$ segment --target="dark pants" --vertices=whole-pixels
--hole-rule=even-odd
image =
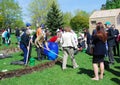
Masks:
[[[119,44],[116,40],[116,44],[113,48],[114,54],[115,55],[119,56]]]
[[[40,46],[39,48],[36,48],[37,52],[38,61],[39,60],[43,60],[44,59],[44,55],[43,50]]]
[[[26,64],[27,55],[27,51],[28,53],[27,46],[26,48],[24,44],[20,44],[20,48],[21,48],[24,54],[24,64]]]
[[[113,52],[113,47],[111,46],[112,47],[108,47],[108,51],[109,63],[114,63],[114,59]]]
[[[2,43],[5,44],[5,39],[6,38],[2,37]]]

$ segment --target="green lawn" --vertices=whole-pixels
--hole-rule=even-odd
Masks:
[[[11,39],[10,37],[11,41],[11,44],[9,46],[5,44],[1,44],[2,41],[0,39],[0,50],[7,49],[13,47],[17,47],[17,43],[16,45],[17,40],[15,36],[15,34],[11,34]]]
[[[68,64],[67,69],[63,71],[61,68],[61,63],[56,63],[53,67],[42,70],[43,71],[34,72],[31,74],[27,74],[20,77],[16,77],[0,80],[0,85],[120,85],[120,57],[116,56],[115,57],[115,64],[110,67],[110,69],[106,69],[105,71],[104,78],[103,80],[95,81],[94,81],[90,79],[94,76],[93,72],[92,63],[92,56],[90,56],[82,52],[78,52],[80,53],[75,56],[76,60],[79,66],[79,68],[75,69],[72,68],[72,65],[69,57],[68,62]],[[24,68],[24,66],[12,65],[10,65],[10,62],[13,61],[22,59],[21,53],[22,52],[13,54],[11,58],[1,59],[0,62],[0,71],[5,69],[10,70]],[[36,57],[36,53],[34,48],[32,52],[32,57]],[[41,62],[36,60],[35,62],[37,64],[35,65],[49,61],[47,60]],[[62,55],[61,53],[60,55]]]
[[[79,68],[75,69],[74,69],[71,67],[72,65],[69,58],[68,63],[68,67],[67,69],[63,71],[61,68],[61,63],[56,63],[56,65],[51,68],[46,69],[42,71],[34,72],[31,74],[23,75],[25,76],[11,78],[5,79],[0,81],[0,85],[119,85],[120,83],[120,67],[119,62],[120,64],[120,58],[116,56],[115,59],[116,60],[115,65],[111,66],[109,70],[105,70],[105,72],[104,79],[99,81],[93,81],[92,82],[91,77],[93,77],[92,61],[92,57],[86,54],[81,52],[82,53],[79,53],[76,57],[77,63],[79,64]],[[3,67],[3,65],[0,66],[0,70],[1,68],[3,69],[7,68],[11,69],[16,68],[22,68],[22,66],[19,66],[9,65],[9,63],[6,63]],[[3,63],[1,61],[5,61],[8,59],[4,59],[0,61],[1,64]],[[18,56],[13,56],[16,57],[20,57]],[[6,66],[8,65],[9,67]],[[38,62],[37,60],[36,62]]]

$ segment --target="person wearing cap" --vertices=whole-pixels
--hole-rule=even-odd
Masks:
[[[27,53],[29,56],[28,57],[30,58],[30,55],[29,55],[30,53],[28,54],[28,51],[30,50],[30,46],[29,46],[30,44],[29,44],[31,40],[31,38],[30,38],[30,31],[29,30],[27,30],[22,34],[22,36],[21,36],[20,47],[24,54],[24,60],[23,60],[24,64],[26,64],[26,60],[27,60]]]
[[[112,27],[111,28],[111,24],[108,20],[105,24],[107,35],[107,40],[108,48],[108,52],[109,64],[114,64],[114,60],[113,51],[113,46],[115,46],[115,41],[114,37],[115,39],[114,32],[114,31]]]

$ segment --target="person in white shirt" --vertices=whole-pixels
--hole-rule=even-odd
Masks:
[[[71,28],[69,27],[65,27],[64,30],[65,31],[62,35],[61,40],[60,42],[63,48],[63,59],[62,68],[63,70],[67,68],[66,67],[68,55],[70,55],[71,60],[73,64],[73,68],[77,68],[78,66],[75,59],[74,54],[74,49],[77,49],[77,45],[74,39],[74,37],[72,33],[71,32]]]

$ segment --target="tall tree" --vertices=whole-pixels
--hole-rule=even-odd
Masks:
[[[18,3],[19,2],[17,2],[14,0],[0,0],[0,4],[1,14],[3,16],[3,20],[2,27],[11,26],[15,26],[16,24],[15,25],[16,20],[22,21],[21,22],[22,23],[23,23],[22,20],[21,12],[22,14],[22,12],[20,7]]]
[[[78,10],[75,10],[74,14],[75,12],[75,16],[79,15],[84,17],[89,18],[90,14],[85,11],[77,9]]]
[[[107,9],[111,9],[120,8],[120,0],[106,0],[106,3],[101,5],[103,6],[101,8],[102,10]]]
[[[54,35],[56,31],[56,30],[61,27],[62,27],[64,23],[63,22],[63,15],[59,9],[58,8],[56,4],[55,3],[54,1],[52,5],[51,4],[51,9],[49,11],[47,15],[47,19],[46,23],[47,27],[51,30]]]
[[[67,13],[63,13],[63,16],[64,26],[70,26],[70,21],[73,17],[74,16],[70,13],[72,12],[65,12]]]
[[[39,25],[46,22],[46,19],[48,11],[49,10],[52,3],[54,1],[57,3],[57,0],[35,0],[31,0],[31,4],[30,2],[28,10],[30,11],[30,16],[32,20],[32,24],[33,23],[38,26]]]
[[[74,14],[75,12],[75,16],[71,19],[70,24],[75,31],[80,31],[84,28],[88,28],[89,27],[89,23],[87,22],[89,22],[89,18],[90,14],[85,11],[77,9],[78,10],[75,10]]]
[[[76,16],[72,18],[70,22],[72,29],[76,31],[80,31],[84,29],[82,28],[88,28],[89,26],[89,18],[84,17],[79,15],[76,15]]]

